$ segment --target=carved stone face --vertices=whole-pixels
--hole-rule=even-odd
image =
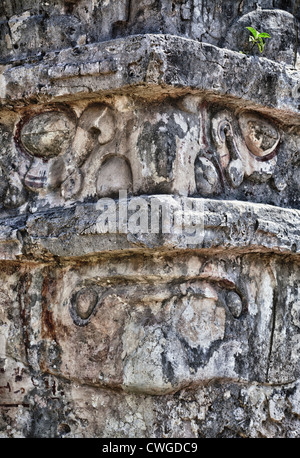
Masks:
[[[300,282],[299,259],[300,126],[299,19],[299,2],[200,0],[61,0],[36,2],[7,0],[0,2],[0,260],[0,412],[0,436],[36,436],[145,437],[195,437],[300,435]],[[249,37],[249,24],[268,37],[263,56]]]
[[[282,135],[274,122],[254,112],[233,113],[234,111],[215,106],[196,96],[189,95],[172,102],[147,107],[122,96],[114,106],[102,103],[87,104],[85,108],[77,111],[77,115],[69,108],[53,107],[22,121],[19,126],[18,148],[24,153],[19,159],[18,168],[25,187],[32,191],[43,193],[43,198],[52,192],[66,200],[82,200],[88,197],[117,197],[120,190],[136,195],[147,194],[174,194],[204,197],[224,196],[236,199],[240,190],[247,196],[247,181],[251,180],[251,185],[266,183],[274,177],[274,184],[280,192],[284,187],[275,176],[278,150]],[[260,198],[275,191],[270,183],[268,193],[263,193]]]
[[[157,265],[150,260],[146,261],[141,257],[130,258],[126,261],[112,260],[107,264],[65,269],[57,272],[47,270],[43,276],[43,288],[40,339],[35,325],[34,313],[39,313],[36,304],[32,311],[32,349],[27,352],[44,372],[54,373],[71,380],[97,387],[104,386],[148,394],[164,394],[174,392],[190,385],[204,384],[217,379],[264,382],[270,378],[279,383],[297,372],[296,360],[281,376],[276,369],[281,357],[276,361],[275,354],[270,358],[269,351],[272,334],[274,280],[272,267],[266,268],[253,257],[242,267],[238,261],[228,269],[222,260],[208,261],[195,257],[187,258],[183,255],[176,260],[168,259],[166,263]],[[30,289],[41,284],[41,278],[37,274]],[[185,280],[181,275],[183,267],[181,262],[185,262]],[[163,271],[163,266],[169,266],[169,270]],[[273,341],[275,353],[277,348]]]

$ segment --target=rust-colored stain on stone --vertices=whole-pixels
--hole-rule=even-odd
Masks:
[[[41,292],[41,312],[42,332],[41,336],[44,340],[48,338],[57,342],[56,334],[55,323],[53,319],[53,314],[51,308],[52,304],[52,300],[54,296],[55,290],[55,279],[51,278],[51,272],[50,272],[44,276]]]

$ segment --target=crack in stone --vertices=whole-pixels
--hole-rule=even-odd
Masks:
[[[266,379],[266,383],[270,382],[269,381],[269,373],[272,357],[273,346],[274,342],[275,334],[276,323],[277,295],[277,291],[276,288],[273,292],[272,316],[271,331],[270,340],[270,344],[267,362]]]

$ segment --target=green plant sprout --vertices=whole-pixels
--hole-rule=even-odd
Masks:
[[[252,27],[246,27],[252,34],[249,38],[249,42],[252,43],[252,48],[251,46],[250,53],[256,44],[257,45],[261,53],[263,52],[265,44],[264,39],[267,38],[271,38],[269,34],[264,32],[262,33],[258,32],[257,30]]]

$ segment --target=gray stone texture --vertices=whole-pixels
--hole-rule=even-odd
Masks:
[[[215,438],[300,437],[300,276],[299,269],[300,237],[300,76],[298,40],[300,5],[298,1],[113,0],[94,1],[78,0],[2,0],[0,7],[0,438],[117,438]],[[249,25],[269,34],[263,53],[249,47]]]

